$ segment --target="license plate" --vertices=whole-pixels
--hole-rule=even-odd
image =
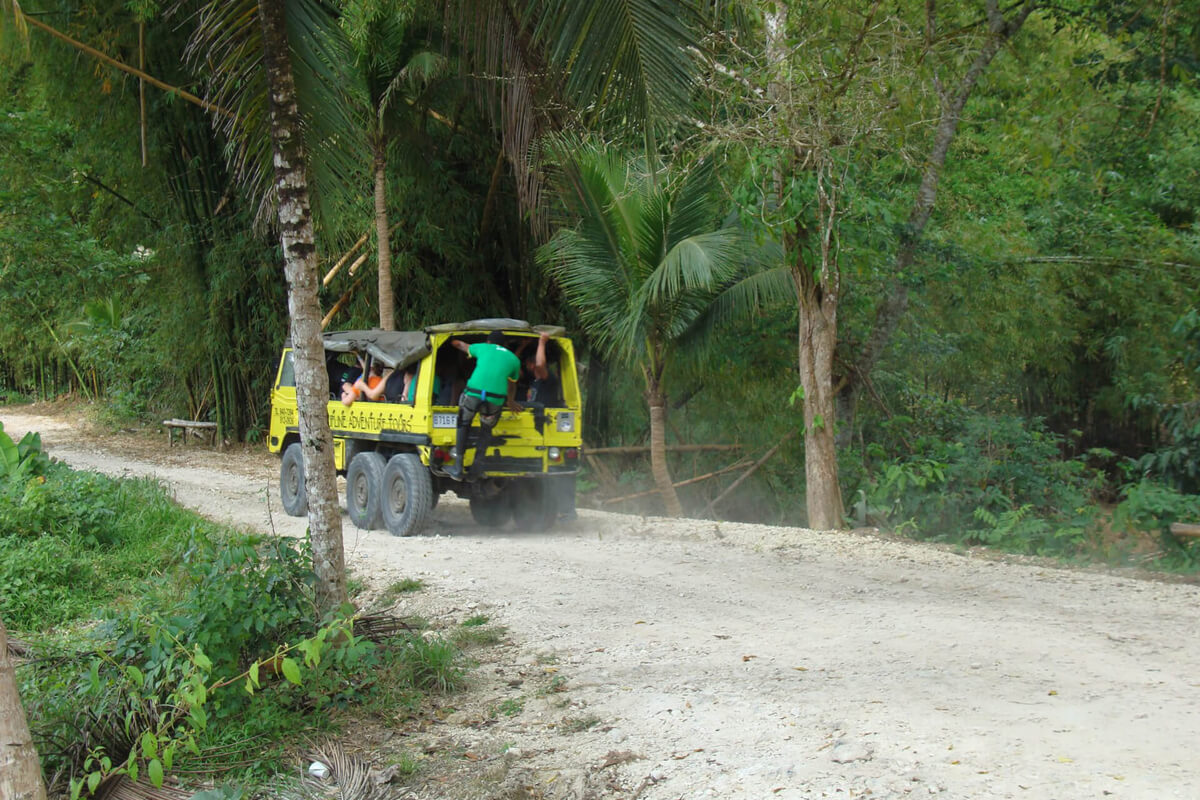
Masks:
[[[433,428],[455,428],[457,425],[457,415],[452,413],[433,413],[432,418]]]

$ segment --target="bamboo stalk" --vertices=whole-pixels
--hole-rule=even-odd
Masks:
[[[1169,527],[1171,533],[1178,537],[1200,537],[1200,525],[1183,523],[1172,523]]]
[[[148,166],[147,132],[147,122],[145,88],[145,82],[144,78],[139,78],[139,102],[141,153],[143,169]],[[139,64],[139,69],[145,71],[145,29],[144,22],[139,22],[138,28]]]
[[[730,451],[741,449],[741,444],[682,444],[680,445],[667,445],[666,450],[670,452]],[[586,455],[609,454],[623,454],[627,455],[643,453],[650,451],[649,446],[620,446],[614,447],[586,448]]]
[[[606,489],[616,486],[617,482],[610,469],[600,459],[588,460],[589,466],[600,480]],[[585,451],[585,459],[588,453]]]
[[[362,278],[358,278],[350,287],[339,299],[321,321],[321,329],[323,330],[335,315],[343,308],[350,298],[353,292],[361,282]]]
[[[233,112],[208,102],[180,88],[166,83],[136,68],[127,65],[66,35],[37,19],[21,14],[22,21],[32,25],[67,43],[77,49],[122,71],[140,78],[161,89],[176,94],[183,99],[215,113],[231,118],[236,116]]]
[[[672,484],[675,489],[681,487],[706,480],[741,468],[747,465],[747,461],[743,459],[731,465],[709,473]],[[658,493],[659,489],[655,488],[615,498],[604,499],[600,501],[602,505],[620,502]]]
[[[365,252],[357,258],[351,265],[348,270],[348,275],[353,276],[361,265],[366,261],[370,254],[369,252]]]
[[[341,268],[368,240],[370,236],[370,231],[368,231],[340,258],[323,278],[322,285],[327,286],[332,280]],[[389,236],[393,233],[401,226],[402,222],[396,222],[389,230]],[[357,267],[352,266],[350,275]],[[362,261],[360,259],[354,263],[358,264]]]
[[[341,267],[368,241],[369,232],[362,235],[354,244],[333,266],[327,273],[323,279],[322,285],[327,287]]]

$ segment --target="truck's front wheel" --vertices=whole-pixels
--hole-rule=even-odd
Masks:
[[[432,507],[432,480],[428,470],[414,453],[398,453],[389,460],[383,473],[380,496],[383,522],[391,534],[397,536],[409,536],[418,533],[425,523]]]

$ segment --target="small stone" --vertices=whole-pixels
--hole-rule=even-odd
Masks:
[[[520,747],[511,747],[504,752],[505,757],[516,760],[522,758],[524,754]]]
[[[627,739],[627,735],[621,728],[613,728],[608,733],[608,737],[612,742],[617,743],[623,742]]]
[[[836,763],[846,763],[870,760],[872,754],[869,748],[865,744],[854,742],[838,743],[833,749],[831,753],[831,759]]]

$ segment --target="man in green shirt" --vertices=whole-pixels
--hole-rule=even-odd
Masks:
[[[476,414],[480,415],[480,430],[476,445],[476,452],[471,471],[473,477],[482,470],[482,459],[493,428],[499,420],[503,406],[517,407],[514,400],[516,385],[520,372],[520,359],[503,345],[505,338],[503,332],[495,331],[488,335],[486,343],[469,344],[456,338],[449,343],[477,361],[459,401],[456,437],[456,460],[447,473],[455,480],[463,480],[463,470],[469,429]]]

